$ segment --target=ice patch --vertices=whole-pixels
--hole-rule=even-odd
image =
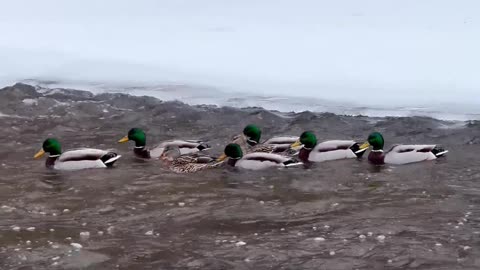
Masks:
[[[9,206],[5,205],[2,205],[1,209],[5,212],[8,213],[10,213],[14,211],[15,210],[17,209],[14,207]]]
[[[69,106],[72,105],[68,102],[61,102],[55,99],[53,99],[55,103],[54,107],[55,106],[56,107],[63,106],[67,107],[65,106]]]
[[[240,241],[235,244],[237,247],[238,247],[246,245],[246,242]]]
[[[381,242],[383,242],[384,241],[386,237],[383,235],[379,235],[378,237],[377,235],[377,240]]]
[[[25,119],[29,119],[26,117],[24,117],[17,115],[3,114],[5,113],[0,112],[0,118],[4,117],[5,118],[16,118]]]
[[[83,248],[83,246],[81,244],[77,243],[71,243],[70,245],[74,248],[78,250]]]
[[[22,102],[26,105],[30,106],[34,106],[38,105],[38,100],[36,99],[30,99],[26,98],[28,99],[23,99]]]

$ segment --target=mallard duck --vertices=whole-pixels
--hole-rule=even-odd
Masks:
[[[57,139],[49,138],[44,141],[41,151],[35,154],[34,158],[41,158],[45,153],[49,153],[49,156],[46,161],[46,167],[58,170],[74,170],[94,168],[103,168],[112,167],[113,165],[121,156],[114,152],[110,151],[89,148],[85,148],[72,150],[62,153],[60,144]]]
[[[360,144],[351,140],[331,140],[322,142],[317,144],[317,139],[313,132],[305,131],[301,135],[299,140],[291,145],[294,147],[303,146],[298,155],[299,159],[305,163],[312,162],[320,162],[334,160],[353,158],[358,158],[363,155],[367,148],[361,148]]]
[[[186,155],[182,155],[178,146],[174,145],[166,146],[160,158],[167,166],[171,171],[178,173],[191,173],[203,170],[220,166],[223,162],[219,162],[213,157],[195,154]]]
[[[162,154],[166,146],[178,146],[180,151],[182,155],[194,153],[210,148],[208,144],[198,140],[173,140],[165,141],[161,143],[157,146],[151,149],[146,148],[146,136],[145,132],[141,129],[137,128],[133,128],[129,130],[128,135],[124,137],[117,142],[124,143],[130,141],[135,141],[135,147],[133,151],[136,156],[142,158],[148,159],[153,158],[159,158]]]
[[[245,127],[242,134],[236,136],[232,142],[240,145],[244,153],[262,152],[269,153],[284,153],[291,150],[291,144],[298,140],[298,137],[294,136],[279,136],[271,138],[264,142],[260,144],[261,132],[259,127],[255,125],[251,124]],[[291,152],[286,154],[294,154],[295,151]]]
[[[374,132],[369,135],[367,142],[360,146],[361,148],[366,149],[372,146],[373,149],[368,156],[368,160],[375,165],[390,164],[394,164],[398,165],[436,159],[445,155],[449,151],[435,145],[395,145],[389,150],[385,154],[383,150],[384,146],[384,139],[382,134],[378,132]]]
[[[270,153],[251,153],[244,155],[240,145],[234,143],[230,143],[225,147],[224,154],[218,158],[218,161],[223,161],[228,158],[227,164],[234,167],[238,167],[246,169],[254,170],[258,170],[270,168],[275,167],[288,167],[300,164],[303,164],[291,158],[282,155]]]

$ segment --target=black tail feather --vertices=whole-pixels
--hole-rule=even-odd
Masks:
[[[208,149],[209,149],[211,148],[209,144],[205,143],[201,142],[203,143],[201,143],[196,147],[200,150],[198,151],[202,151]]]
[[[287,167],[292,166],[295,166],[303,164],[303,163],[295,158],[292,158],[282,163]]]
[[[114,166],[112,165],[121,157],[116,153],[112,152],[108,152],[108,153],[102,156],[101,159],[104,164],[108,167]]]
[[[446,148],[436,146],[435,148],[430,151],[438,158],[439,157],[445,156],[447,152],[449,151],[445,149]]]
[[[350,147],[351,151],[358,157],[356,158],[361,158],[366,151],[367,150],[366,148],[361,150],[360,149],[360,144],[358,143],[356,143]]]

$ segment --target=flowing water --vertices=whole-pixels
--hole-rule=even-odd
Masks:
[[[162,102],[153,98],[111,94],[93,95],[85,91],[35,89],[24,84],[0,90],[0,126],[2,133],[0,154],[0,269],[358,269],[480,269],[480,173],[478,154],[480,150],[480,122],[450,122],[420,117],[398,118],[368,118],[309,113],[287,114],[255,108],[236,109],[207,106],[190,106],[176,102]],[[336,138],[364,140],[373,129],[383,132],[388,146],[397,143],[438,143],[451,150],[446,158],[412,165],[373,167],[365,160],[346,160],[316,164],[309,168],[275,169],[255,172],[224,168],[219,168],[193,174],[173,174],[154,161],[142,161],[133,157],[132,146],[116,143],[132,126],[146,129],[149,145],[171,138],[202,139],[210,141],[212,155],[220,154],[224,145],[248,123],[256,123],[263,128],[264,139],[279,134],[299,135],[305,129],[314,130],[320,140]],[[68,172],[50,171],[44,167],[44,161],[32,158],[45,138],[52,136],[59,138],[64,149],[80,147],[115,148],[123,156],[114,168]]]

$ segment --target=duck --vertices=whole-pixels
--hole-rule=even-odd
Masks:
[[[317,143],[317,139],[313,132],[309,131],[304,131],[297,141],[290,146],[295,147],[302,147],[299,152],[298,157],[303,163],[316,162],[321,162],[333,160],[356,158],[362,157],[367,148],[361,148],[361,144],[352,140],[330,140],[319,143]]]
[[[210,148],[210,146],[202,141],[198,140],[173,140],[165,141],[150,150],[146,146],[146,133],[142,129],[138,128],[133,128],[129,130],[128,135],[119,140],[118,143],[125,143],[129,141],[135,141],[135,146],[133,150],[135,156],[145,159],[157,159],[161,156],[164,151],[165,147],[173,145],[178,146],[181,153],[181,155],[194,153],[205,150]]]
[[[449,151],[436,145],[403,145],[401,144],[392,146],[390,150],[385,153],[383,152],[384,144],[384,138],[382,134],[378,132],[373,132],[368,137],[367,141],[360,147],[365,149],[371,146],[373,148],[369,154],[368,157],[369,162],[375,165],[391,164],[400,165],[425,161],[432,160],[445,156]]]
[[[194,154],[188,154],[182,155],[179,147],[175,145],[169,145],[165,147],[165,148],[159,159],[168,167],[168,169],[176,173],[193,173],[204,170],[218,167],[225,162],[215,160],[216,158],[204,155]]]
[[[42,149],[34,155],[35,160],[41,157],[47,152],[49,155],[45,162],[46,168],[58,170],[76,170],[96,168],[105,168],[112,167],[114,164],[121,156],[113,151],[88,148],[83,148],[71,150],[62,153],[60,142],[54,138],[47,138],[42,145]]]
[[[297,149],[293,149],[289,146],[300,138],[296,136],[279,136],[273,137],[269,139],[262,143],[260,143],[261,133],[261,129],[257,126],[253,124],[248,124],[243,130],[242,134],[238,135],[233,139],[232,143],[235,143],[241,146],[243,152],[248,153],[258,152],[273,153],[282,153],[288,155],[294,155]],[[294,152],[288,152],[292,150]]]
[[[303,164],[290,157],[272,153],[266,153],[260,152],[252,153],[248,153],[244,155],[242,149],[240,145],[235,143],[230,143],[225,147],[224,152],[216,161],[222,162],[226,160],[229,166],[252,170],[259,170],[277,167],[288,167]]]

